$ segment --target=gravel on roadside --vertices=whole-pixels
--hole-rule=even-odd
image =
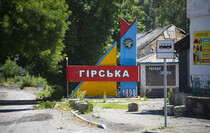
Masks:
[[[164,125],[164,121],[163,110],[164,102],[163,98],[159,98],[155,99],[150,99],[147,101],[136,101],[139,105],[139,111],[137,112],[128,112],[128,110],[122,109],[103,109],[99,107],[94,107],[94,112],[90,114],[86,114],[80,115],[86,119],[103,124],[107,127],[107,129],[111,130],[115,132],[144,132],[150,130],[165,132],[187,133],[197,132],[208,133],[210,132],[210,120],[203,118],[205,117],[201,117],[193,118],[192,116],[188,117],[180,117],[168,116],[167,118],[168,122],[168,128],[166,128],[162,129]],[[125,100],[123,99],[117,99],[118,100]],[[116,99],[112,99],[112,100],[116,100]]]

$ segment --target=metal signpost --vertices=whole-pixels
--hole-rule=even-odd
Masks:
[[[67,100],[69,97],[69,92],[68,81],[67,82]],[[66,67],[68,67],[68,57],[66,57]]]
[[[174,57],[174,42],[171,40],[158,40],[157,43],[156,51],[157,53],[157,58],[160,59],[164,59],[164,109],[165,123],[165,127],[167,127],[167,68],[166,59],[173,59]]]

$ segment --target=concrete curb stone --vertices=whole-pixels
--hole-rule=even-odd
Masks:
[[[104,129],[106,129],[106,126],[103,124],[93,122],[85,119],[76,113],[77,112],[71,111],[72,114],[81,120],[88,123],[89,124],[97,125],[97,127]]]
[[[163,132],[151,131],[147,130],[149,131],[142,132],[145,133],[173,133],[171,132]]]

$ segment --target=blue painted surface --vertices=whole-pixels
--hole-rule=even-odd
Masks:
[[[123,36],[121,39],[121,53],[120,62],[121,66],[136,66],[137,64],[137,51],[136,42],[137,26],[137,22],[136,20],[133,24]],[[137,82],[120,82],[121,88],[120,92],[121,96],[136,96],[138,95],[137,90]],[[131,38],[134,42],[134,46],[132,48],[128,49],[123,46],[123,41],[127,38]],[[130,95],[131,94],[133,95]]]
[[[127,97],[128,96],[137,96],[138,95],[137,88],[137,82],[120,82],[121,88],[120,95],[123,96]]]
[[[137,56],[136,40],[137,28],[137,21],[135,22],[134,23],[124,35],[121,39],[121,53],[120,62],[121,66],[136,66]],[[128,49],[123,46],[123,41],[127,38],[131,38],[134,42],[134,46],[132,48]]]

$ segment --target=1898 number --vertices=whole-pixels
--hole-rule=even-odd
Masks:
[[[125,89],[123,90],[122,91],[122,95],[125,96],[130,96],[131,97],[132,96],[136,96],[136,89]]]

